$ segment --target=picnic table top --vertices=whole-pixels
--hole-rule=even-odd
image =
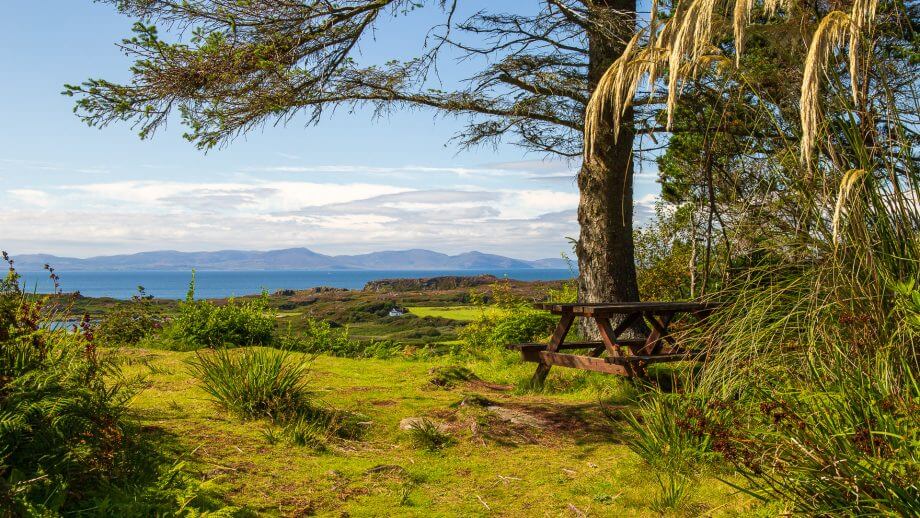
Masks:
[[[557,313],[569,312],[582,316],[598,316],[608,314],[626,314],[638,312],[695,312],[715,309],[719,307],[717,303],[697,302],[659,302],[649,301],[647,302],[600,303],[536,303],[533,307]]]

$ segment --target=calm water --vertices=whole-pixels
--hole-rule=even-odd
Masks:
[[[369,281],[387,278],[414,278],[450,275],[470,275],[487,274],[525,281],[566,279],[572,276],[570,271],[563,269],[501,269],[495,270],[440,270],[406,271],[200,271],[196,273],[196,296],[200,298],[218,298],[259,293],[263,288],[271,292],[280,289],[304,289],[319,286],[360,289]],[[144,286],[148,294],[161,298],[181,299],[185,297],[191,274],[187,271],[82,272],[65,272],[60,272],[62,289],[67,292],[79,291],[83,296],[127,299],[136,293],[138,285]],[[24,286],[30,291],[45,293],[53,291],[53,285],[44,272],[22,272]]]

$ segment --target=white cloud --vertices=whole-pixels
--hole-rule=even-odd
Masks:
[[[387,167],[352,165],[327,165],[293,166],[281,165],[283,166],[272,166],[250,169],[253,172],[296,173],[325,173],[399,175],[425,173],[442,173],[460,176],[498,176],[516,174],[521,174],[515,171],[498,168],[482,167],[441,167],[414,165],[410,165],[394,167]]]
[[[52,212],[18,211],[0,214],[0,231],[5,243],[20,243],[14,248],[17,253],[42,252],[66,254],[96,246],[96,253],[136,252],[145,250],[172,249],[189,251],[225,249],[269,249],[304,246],[328,253],[355,253],[375,250],[422,247],[448,252],[460,252],[474,249],[507,253],[519,257],[555,256],[566,247],[564,235],[574,235],[576,227],[570,218],[521,220],[479,219],[475,221],[401,218],[374,214],[345,214],[296,216],[200,214],[193,218],[177,213],[145,214],[126,212]]]
[[[635,201],[636,204],[654,207],[660,198],[660,196],[656,194],[647,194]]]
[[[53,193],[31,189],[31,198],[52,198],[53,210],[24,208],[0,214],[0,233],[6,242],[29,243],[29,251],[68,253],[74,250],[72,238],[82,241],[79,250],[94,242],[103,253],[161,249],[200,250],[234,248],[257,249],[305,246],[332,253],[363,252],[382,249],[423,247],[452,252],[474,249],[506,253],[520,257],[554,256],[565,247],[564,236],[574,233],[574,211],[561,217],[541,218],[546,213],[573,208],[578,198],[570,193],[541,190],[464,190],[450,189],[416,190],[385,185],[360,183],[346,184],[303,182],[201,183],[127,181],[66,186]]]
[[[660,195],[656,194],[648,194],[634,201],[634,220],[636,224],[641,225],[646,224],[655,218],[657,206],[660,200]]]
[[[46,207],[50,205],[51,201],[51,197],[47,192],[34,189],[11,189],[6,192],[14,197],[14,200],[29,205],[41,207]]]
[[[549,174],[554,173],[565,173],[574,174],[577,170],[580,164],[580,160],[548,159],[544,160],[526,160],[495,163],[487,165],[501,170],[523,171],[533,173]]]
[[[523,190],[517,191],[503,190],[504,198],[501,214],[502,218],[532,218],[548,212],[556,212],[577,207],[579,197],[577,193],[549,190]]]
[[[288,179],[273,181],[255,179],[220,182],[195,182],[136,180],[86,183],[37,189],[33,187],[7,190],[3,198],[14,201],[10,210],[0,213],[0,246],[15,246],[18,253],[35,252],[86,255],[173,249],[189,251],[225,249],[272,249],[303,246],[327,253],[358,253],[384,249],[427,248],[452,253],[474,249],[524,258],[554,257],[570,248],[565,238],[578,236],[576,217],[578,194],[572,185],[553,184],[539,189],[519,176],[519,181],[477,182],[471,177],[465,186],[426,188],[422,185],[445,185],[437,181],[405,182],[409,186],[390,185],[382,181],[342,183]],[[641,224],[653,215],[656,196],[648,195],[636,200],[636,222]],[[433,168],[459,175],[463,168]],[[355,167],[366,172],[373,168]]]
[[[235,183],[206,183],[139,181],[124,181],[65,186],[64,190],[73,193],[79,193],[80,200],[79,205],[111,210],[118,210],[129,208],[133,211],[151,211],[164,209],[218,212],[229,210],[244,210],[257,212],[295,210],[303,207],[356,200],[383,194],[402,192],[408,189],[385,185],[361,183],[269,182]],[[66,201],[70,207],[75,203],[72,198]]]

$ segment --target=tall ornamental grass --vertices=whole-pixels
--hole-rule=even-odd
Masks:
[[[920,387],[917,382],[920,297],[916,281],[920,276],[920,203],[917,198],[920,176],[912,145],[897,126],[891,127],[890,139],[866,144],[862,123],[851,117],[840,117],[826,128],[848,143],[822,162],[821,176],[812,176],[801,196],[812,201],[801,233],[767,243],[767,253],[783,259],[766,268],[747,273],[719,295],[730,304],[712,320],[706,344],[714,354],[693,389],[697,397],[735,399],[744,424],[733,431],[733,455],[728,459],[748,481],[741,488],[764,500],[781,502],[796,512],[811,515],[877,514],[916,515],[920,510]],[[807,179],[807,169],[798,171]]]
[[[710,348],[711,359],[695,380],[686,399],[732,402],[706,418],[706,423],[731,422],[732,427],[715,429],[671,415],[683,407],[661,402],[664,395],[654,393],[632,424],[635,439],[629,444],[652,464],[679,474],[660,459],[668,453],[660,444],[686,445],[693,451],[680,457],[678,467],[715,452],[746,481],[727,480],[742,490],[800,515],[920,515],[920,400],[918,342],[920,315],[920,180],[917,147],[918,96],[916,59],[905,59],[903,41],[917,41],[912,29],[917,13],[901,2],[858,1],[834,6],[816,24],[803,67],[797,140],[776,155],[762,157],[777,188],[769,198],[773,211],[751,212],[752,226],[762,232],[757,256],[763,260],[734,273],[727,287],[713,296],[727,305],[711,319],[700,345]],[[681,84],[702,72],[731,64],[718,45],[725,36],[720,18],[727,4],[703,0],[694,0],[675,7],[667,24],[651,26],[648,46],[636,38],[606,74],[588,109],[586,152],[592,151],[596,118],[621,115],[644,79],[666,72],[669,114],[677,100]],[[745,28],[755,7],[767,16],[800,15],[795,3],[738,1],[734,5],[735,52],[741,53]],[[776,120],[783,115],[765,110],[764,116],[779,128],[794,125]]]

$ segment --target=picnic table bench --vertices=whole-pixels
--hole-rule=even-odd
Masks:
[[[645,366],[652,363],[703,360],[701,353],[680,349],[670,331],[670,326],[676,315],[687,314],[699,320],[706,318],[717,308],[716,304],[699,302],[630,302],[626,303],[537,303],[535,308],[549,311],[562,317],[547,344],[535,343],[512,344],[507,347],[520,351],[525,361],[538,363],[532,382],[542,384],[553,365],[627,376],[645,376]],[[577,317],[592,319],[596,322],[602,341],[566,342],[565,338]],[[636,328],[641,328],[644,321],[647,331],[644,337],[637,335]],[[574,354],[561,351],[591,349],[587,354]]]

